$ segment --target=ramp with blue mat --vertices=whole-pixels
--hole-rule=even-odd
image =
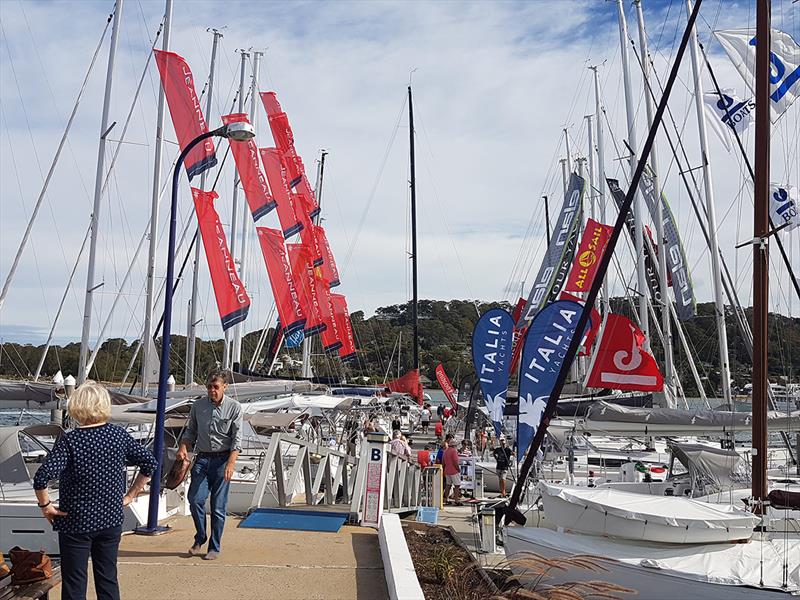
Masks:
[[[337,533],[349,517],[347,513],[284,509],[279,508],[261,508],[255,510],[238,525],[245,528],[278,529]]]

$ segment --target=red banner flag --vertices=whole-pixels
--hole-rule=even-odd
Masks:
[[[257,226],[256,230],[265,262],[281,325],[285,336],[290,335],[296,331],[304,328],[306,321],[301,302],[300,293],[294,279],[289,263],[281,231]]]
[[[200,106],[200,101],[196,93],[193,77],[188,65],[182,57],[175,53],[154,49],[155,58],[168,106],[179,145],[182,150],[196,137],[208,131],[208,126]],[[214,144],[210,137],[191,150],[185,160],[185,167],[189,180],[206,170],[214,167],[217,163]]]
[[[321,337],[323,348],[325,352],[332,352],[340,349],[343,345],[341,338],[341,334],[335,316],[331,297],[330,288],[327,282],[321,275],[317,273],[318,269],[312,269],[316,291],[316,295],[319,302],[322,319],[326,327],[321,333]]]
[[[419,378],[419,369],[411,369],[398,379],[388,382],[386,385],[391,391],[396,392],[409,394],[417,400],[420,406],[423,402],[423,388]]]
[[[276,203],[271,194],[267,180],[262,171],[259,159],[259,153],[255,141],[252,139],[245,142],[237,142],[230,144],[230,150],[233,155],[243,190],[254,220],[255,221],[275,208]],[[234,113],[221,117],[225,125],[238,122],[249,123],[247,113]]]
[[[308,203],[303,197],[293,194],[293,201],[296,217],[303,227],[300,231],[300,237],[302,242],[308,250],[312,258],[313,266],[320,267],[324,262],[324,249],[317,238],[315,227],[310,216]]]
[[[629,319],[623,316],[608,313],[600,339],[593,367],[587,383],[588,387],[643,391],[661,391],[663,387],[663,379],[653,356],[643,350],[644,334]]]
[[[516,370],[522,351],[524,338],[527,331],[527,326],[519,329],[515,325],[512,337],[512,356],[509,373],[513,374]],[[512,313],[512,318],[515,324],[518,323],[527,301],[525,298],[519,298],[517,303]]]
[[[324,262],[323,260],[322,269],[323,276],[328,281],[331,288],[340,285],[339,273],[325,230],[322,226],[315,225],[314,228],[316,239],[322,251]]]
[[[593,306],[591,310],[590,319],[590,326],[587,331],[579,352],[580,357],[589,355],[602,322],[602,318],[598,310]],[[567,292],[561,292],[559,300],[568,300],[573,301],[583,306],[585,305],[584,300]]]
[[[266,174],[277,208],[278,217],[283,231],[284,238],[287,239],[301,230],[303,226],[296,214],[296,208],[286,178],[286,172],[282,165],[279,152],[276,148],[261,148],[260,153]]]
[[[439,364],[436,368],[435,372],[437,380],[442,390],[450,402],[453,409],[457,410],[457,404],[456,397],[457,393],[445,371],[443,365]]]
[[[309,336],[322,332],[326,327],[318,297],[315,276],[308,251],[303,244],[287,244],[286,246],[294,280],[300,293],[301,305],[306,318],[305,335]]]
[[[353,360],[356,356],[356,349],[354,335],[345,296],[341,294],[330,293],[330,297],[332,302],[334,315],[340,334],[340,338],[342,346],[339,350],[339,356],[344,361]]]
[[[587,222],[578,251],[575,257],[571,271],[563,290],[571,292],[583,292],[588,290],[591,286],[601,258],[604,252],[613,227],[599,223],[590,218]]]
[[[222,324],[223,331],[244,320],[247,316],[250,305],[250,299],[235,270],[234,261],[230,254],[225,234],[214,206],[214,201],[218,198],[218,194],[212,191],[206,192],[196,188],[191,188],[199,226]]]

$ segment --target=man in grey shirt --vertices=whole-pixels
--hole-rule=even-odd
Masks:
[[[188,423],[179,445],[176,460],[185,460],[190,446],[194,446],[196,457],[191,473],[191,481],[188,493],[188,499],[196,531],[193,545],[188,552],[192,555],[200,554],[207,539],[205,503],[210,494],[211,517],[211,533],[205,560],[214,560],[219,557],[221,538],[223,533],[230,482],[241,447],[242,409],[239,403],[225,394],[227,383],[224,373],[215,371],[208,376],[206,384],[208,395],[194,402],[191,408]]]

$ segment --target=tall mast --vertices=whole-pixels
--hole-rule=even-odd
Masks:
[[[223,359],[223,364],[229,367],[234,366],[241,361],[242,353],[242,331],[245,322],[234,324],[233,331],[233,347],[229,352],[227,340],[231,336],[226,336],[225,343],[226,354],[232,354]],[[247,227],[250,216],[246,206],[242,210],[242,248],[239,254],[239,275],[244,286],[244,277],[247,242],[245,238],[245,231],[251,231]],[[233,188],[233,211],[231,215],[231,257],[235,248],[237,217],[237,209],[239,193],[239,179],[237,171]],[[242,64],[239,70],[239,98],[238,102],[239,112],[244,112],[244,82],[248,58],[251,53],[242,51]],[[251,87],[250,108],[250,121],[255,128],[255,112],[253,108],[253,98],[258,95],[258,85]],[[255,81],[257,65],[257,53],[253,53],[253,76]]]
[[[198,224],[196,236],[191,298],[188,313],[185,381],[186,386],[194,382],[194,371],[196,336],[198,291],[200,252],[202,243]],[[215,29],[209,29],[213,34],[212,50],[206,100],[205,115],[207,122],[211,123],[211,116],[216,58],[219,38],[223,37],[221,32]],[[204,189],[208,170],[206,170],[201,174],[200,189]]]
[[[93,292],[100,286],[95,286],[95,268],[97,248],[99,220],[103,185],[106,137],[110,129],[108,125],[115,59],[121,23],[123,0],[117,0],[115,6],[113,28],[110,44],[100,131],[94,195],[93,211],[91,217],[91,234],[84,310],[82,335],[79,360],[78,381],[79,386],[87,378],[86,367],[88,355],[88,348],[91,325],[93,298]]]
[[[722,391],[725,404],[731,408],[730,373],[723,293],[717,235],[717,225],[712,175],[708,150],[705,110],[703,104],[703,91],[700,77],[699,54],[699,48],[696,28],[692,29],[690,42],[691,60],[694,88],[695,111],[697,116],[701,150],[704,189],[705,195],[714,292],[717,332],[719,343],[720,370]],[[691,0],[687,0],[686,4],[687,12],[691,15],[692,7]]]
[[[595,149],[594,142],[593,119],[593,115],[585,115],[587,126],[587,136],[588,154],[587,152],[588,163],[589,201],[590,205],[589,215],[592,219],[596,219],[596,211],[595,192],[596,188],[595,177],[595,168],[594,155]]]
[[[155,265],[157,245],[158,229],[159,202],[161,178],[163,143],[163,132],[165,116],[165,97],[164,88],[160,84],[157,108],[156,135],[154,154],[154,165],[151,204],[147,276],[147,290],[145,308],[145,316],[144,331],[142,339],[144,343],[140,375],[140,394],[144,397],[147,393],[150,380],[149,366],[152,361],[151,353],[154,347],[150,342],[153,336],[153,325],[152,321],[154,306],[155,282]],[[162,42],[162,51],[169,51],[172,9],[172,0],[166,0],[164,18],[164,36]]]
[[[767,491],[767,421],[768,381],[767,376],[768,294],[769,290],[768,273],[769,193],[770,169],[770,85],[771,13],[769,0],[757,0],[756,18],[756,54],[755,99],[756,105],[755,128],[754,228],[753,251],[753,315],[754,329],[752,409],[753,415],[752,436],[755,452],[752,468],[752,493],[757,514],[763,514]]]
[[[569,177],[573,171],[570,142],[569,137],[568,129],[565,127],[563,130],[565,141],[566,162],[567,172],[567,182],[569,179]]]
[[[417,253],[417,234],[416,201],[415,160],[415,149],[414,134],[412,88],[409,84],[408,89],[409,117],[409,146],[410,168],[410,186],[412,242],[412,286],[413,290],[412,309],[413,339],[413,369],[419,369],[418,305]]]
[[[668,389],[667,396],[668,403],[672,404],[674,395],[673,372],[673,345],[669,305],[671,301],[669,294],[664,230],[663,213],[661,203],[661,187],[658,175],[657,145],[654,141],[649,159],[649,163],[652,171],[653,191],[655,202],[655,226],[657,243],[662,246],[662,251],[658,253],[658,263],[659,285],[661,293],[661,318],[662,340],[664,352],[664,383]],[[634,0],[637,16],[641,66],[644,83],[644,91],[648,128],[652,128],[654,109],[652,96],[649,92],[650,63],[648,46],[641,0]]]
[[[594,80],[596,124],[597,136],[597,154],[598,164],[597,168],[598,196],[599,213],[601,222],[606,223],[606,198],[605,191],[606,187],[604,143],[604,129],[603,125],[604,111],[601,100],[599,80],[597,66],[590,67],[593,72]],[[608,277],[604,276],[602,287],[602,294],[604,310],[603,313],[606,314],[610,311],[610,305],[608,293],[607,278]]]
[[[617,0],[621,58],[623,73],[623,81],[625,96],[626,116],[628,136],[628,145],[630,149],[630,156],[629,163],[632,176],[638,162],[634,106],[630,78],[628,33],[623,4],[622,0]],[[633,209],[635,225],[635,247],[637,268],[639,321],[643,333],[645,337],[645,348],[649,350],[649,315],[647,306],[649,293],[645,274],[643,220],[641,196],[638,190],[634,190],[634,196]]]

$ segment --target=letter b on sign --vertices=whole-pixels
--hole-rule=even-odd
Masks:
[[[381,450],[378,448],[374,448],[372,449],[371,450],[371,455],[370,460],[373,462],[377,462],[381,460]]]

